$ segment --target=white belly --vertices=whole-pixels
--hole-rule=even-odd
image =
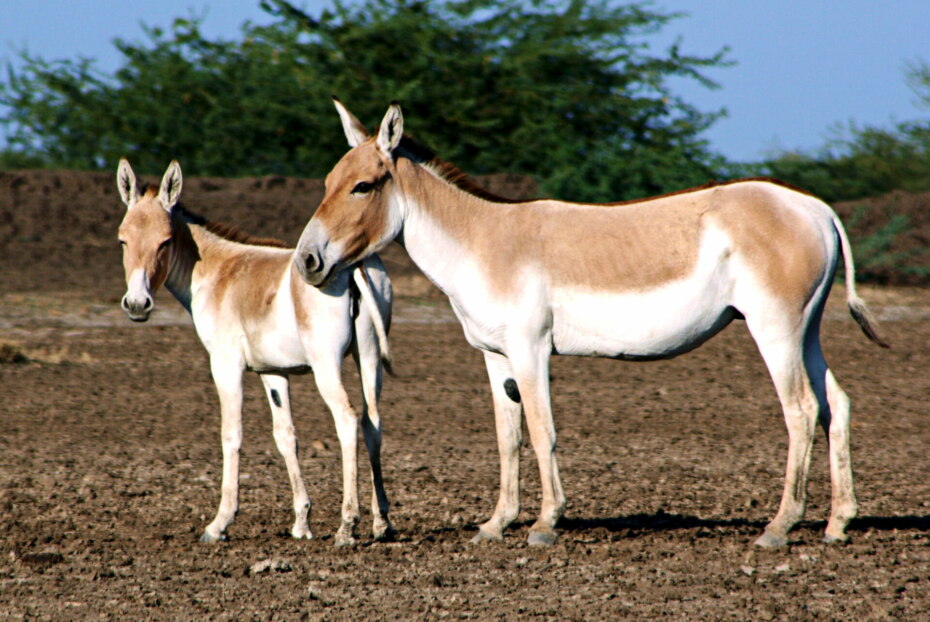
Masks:
[[[726,238],[710,230],[705,234],[700,255],[690,276],[645,290],[619,292],[595,291],[561,288],[551,292],[553,349],[558,354],[601,356],[620,358],[667,358],[695,348],[718,332],[739,314],[730,306],[732,298],[732,280]]]
[[[728,324],[737,314],[722,300],[704,299],[700,296],[677,295],[670,290],[620,295],[581,293],[568,293],[561,295],[553,308],[553,351],[558,354],[620,358],[667,358],[690,350],[700,345]]]

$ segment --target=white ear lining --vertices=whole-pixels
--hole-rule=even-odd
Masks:
[[[350,147],[356,147],[370,138],[370,135],[364,126],[342,103],[338,98],[333,97],[333,101],[341,120],[346,137]]]
[[[159,199],[165,209],[170,211],[177,202],[181,193],[182,185],[182,175],[179,163],[174,159],[169,165],[162,179],[159,194]]]
[[[135,175],[129,163],[125,158],[121,158],[118,166],[117,177],[117,185],[120,196],[124,204],[129,208],[138,200],[139,196],[136,179]]]
[[[399,105],[393,101],[379,127],[377,140],[376,144],[381,151],[386,154],[390,154],[399,144],[403,136],[403,116]]]

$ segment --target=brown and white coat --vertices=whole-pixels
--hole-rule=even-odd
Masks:
[[[239,450],[242,442],[242,375],[247,368],[260,374],[273,415],[273,435],[286,464],[293,494],[295,521],[290,533],[296,538],[312,538],[308,520],[311,502],[301,477],[289,398],[289,375],[312,370],[318,389],[334,418],[342,451],[343,487],[342,523],[336,537],[337,545],[352,543],[359,515],[356,467],[357,429],[361,420],[371,465],[373,533],[379,539],[390,533],[387,497],[383,487],[380,460],[381,430],[378,403],[383,378],[382,359],[388,358],[385,321],[390,322],[392,294],[390,282],[378,255],[371,255],[356,268],[338,271],[324,290],[309,286],[299,277],[292,260],[294,252],[281,242],[253,238],[222,225],[206,222],[177,204],[183,180],[177,161],[169,166],[158,189],[138,190],[134,173],[126,160],[119,162],[117,186],[127,210],[119,229],[127,286],[122,306],[132,320],[145,321],[153,309],[155,293],[163,284],[191,314],[196,332],[209,354],[211,372],[221,401],[223,466],[222,495],[217,514],[204,531],[202,541],[222,540],[238,509]],[[341,379],[341,363],[350,350],[360,370],[364,406],[360,419],[351,405]]]
[[[556,437],[550,405],[548,360],[552,353],[640,360],[672,357],[697,347],[735,319],[744,319],[768,367],[784,410],[790,440],[786,480],[780,510],[756,543],[767,547],[785,544],[787,531],[802,518],[813,433],[818,421],[828,433],[834,501],[825,537],[829,542],[846,540],[845,527],[857,512],[849,453],[849,403],[823,358],[818,334],[822,312],[840,257],[846,262],[847,304],[867,335],[880,342],[866,307],[856,294],[851,251],[842,225],[830,207],[814,197],[768,179],[744,180],[633,202],[600,205],[548,200],[514,202],[492,197],[472,187],[456,170],[404,136],[400,107],[392,105],[374,138],[337,100],[337,107],[351,148],[326,179],[326,195],[301,236],[295,260],[304,277],[312,284],[324,283],[337,270],[377,251],[394,238],[403,244],[413,261],[447,294],[470,343],[484,352],[494,400],[501,465],[501,495],[492,518],[482,525],[476,540],[497,539],[518,514],[518,457],[521,405],[540,468],[543,500],[540,515],[528,536],[531,544],[550,544],[556,539],[554,528],[565,504],[555,455]]]

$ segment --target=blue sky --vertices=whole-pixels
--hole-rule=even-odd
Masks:
[[[712,92],[689,81],[675,81],[673,90],[705,112],[726,107],[730,117],[720,120],[706,135],[715,150],[736,161],[757,160],[778,149],[815,149],[824,143],[837,123],[888,126],[895,122],[930,117],[930,110],[919,107],[904,79],[905,65],[918,59],[930,60],[930,2],[926,0],[846,0],[842,2],[821,0],[655,0],[654,7],[670,12],[688,13],[648,41],[662,50],[680,35],[685,53],[709,55],[726,45],[737,65],[708,74],[723,87]],[[144,38],[140,24],[167,27],[176,16],[206,15],[201,29],[209,37],[238,38],[240,24],[247,20],[262,24],[270,21],[255,0],[0,0],[0,62],[16,62],[16,50],[26,49],[47,60],[84,56],[98,59],[98,68],[112,72],[122,60],[111,43],[114,36],[136,41]],[[323,2],[295,2],[314,13]]]

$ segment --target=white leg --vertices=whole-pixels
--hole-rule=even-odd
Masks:
[[[542,500],[539,517],[530,530],[528,541],[530,545],[548,546],[554,544],[557,537],[554,527],[561,516],[565,503],[555,452],[556,444],[556,435],[551,409],[549,389],[549,359],[551,347],[549,338],[528,344],[522,348],[510,348],[509,359],[520,391],[528,429],[538,463],[542,493]]]
[[[846,542],[848,538],[845,531],[850,521],[857,515],[858,509],[854,488],[849,441],[850,401],[837,382],[831,371],[826,369],[826,391],[829,408],[828,416],[821,416],[821,423],[825,429],[829,443],[830,463],[832,487],[832,502],[831,513],[824,537],[826,543]]]
[[[760,339],[755,330],[753,334],[771,375],[783,410],[789,437],[789,444],[784,491],[778,512],[754,544],[764,547],[777,547],[787,545],[787,534],[803,517],[806,505],[806,488],[815,428],[820,410],[820,402],[812,385],[805,364],[802,340],[789,330],[776,335],[774,330],[768,330],[770,338]]]
[[[372,488],[371,505],[373,519],[372,534],[377,541],[392,538],[393,530],[389,518],[389,501],[384,487],[381,463],[382,430],[378,406],[383,380],[383,370],[375,336],[370,329],[370,321],[368,330],[357,328],[357,340],[352,352],[361,377],[363,398],[362,428],[370,462]]]
[[[519,498],[519,449],[522,442],[521,401],[520,391],[506,357],[494,353],[484,352],[485,362],[490,382],[494,408],[496,429],[500,461],[500,490],[498,502],[492,517],[480,527],[472,542],[477,543],[484,541],[500,541],[503,536],[503,530],[516,519],[520,511]]]
[[[325,360],[312,364],[315,380],[320,394],[332,413],[341,448],[343,477],[343,497],[341,526],[337,532],[335,545],[341,546],[355,543],[354,529],[359,520],[359,511],[357,487],[357,459],[356,454],[358,418],[349,401],[341,380],[339,360]]]
[[[235,363],[231,364],[222,357],[211,357],[211,371],[219,396],[221,412],[221,430],[223,457],[223,470],[221,490],[221,499],[216,516],[206,528],[201,538],[202,542],[213,542],[226,538],[226,528],[232,523],[238,510],[239,455],[242,439],[242,424],[241,420],[242,400],[242,368]]]
[[[298,459],[298,445],[293,424],[289,398],[289,383],[287,375],[269,374],[260,374],[271,409],[273,421],[273,434],[278,449],[285,462],[292,490],[295,521],[291,531],[292,537],[300,539],[311,539],[312,535],[308,524],[308,520],[311,504],[300,470]]]

